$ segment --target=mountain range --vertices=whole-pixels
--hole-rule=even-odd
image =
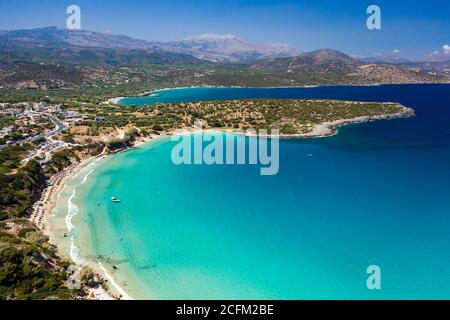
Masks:
[[[230,35],[202,34],[203,35],[190,37],[180,41],[171,41],[155,43],[153,44],[164,50],[190,54],[200,59],[208,60],[216,62],[222,62],[245,63],[268,58],[279,57],[287,57],[294,56],[302,52],[286,44],[259,44],[247,42],[240,38],[234,35]]]
[[[288,86],[336,84],[414,83],[423,82],[449,82],[448,63],[415,63],[390,57],[378,57],[378,59],[356,59],[334,49],[322,49],[311,52],[302,52],[288,45],[278,44],[258,44],[247,42],[234,35],[223,35],[205,34],[176,41],[147,41],[116,34],[79,30],[71,30],[49,27],[36,29],[5,31],[0,31],[0,87],[20,89],[30,88],[41,89],[80,88],[84,86],[107,87],[116,87],[126,85],[154,87],[165,85],[176,86]]]
[[[177,41],[151,41],[139,40],[126,36],[110,33],[102,33],[90,31],[61,29],[54,27],[8,31],[0,31],[0,45],[4,48],[33,48],[37,46],[41,48],[67,48],[116,49],[154,51],[159,50],[174,53],[190,55],[200,59],[216,62],[224,62],[243,63],[271,57],[287,57],[298,55],[300,51],[288,45],[282,44],[258,44],[247,42],[234,35],[224,35],[206,34],[191,37]]]
[[[309,79],[312,83],[323,83],[334,79],[346,84],[365,84],[388,83],[442,82],[448,81],[448,77],[442,74],[426,72],[420,69],[412,66],[406,67],[400,67],[396,65],[384,63],[381,64],[372,62],[368,63],[355,59],[341,52],[331,49],[322,49],[311,52],[302,53],[294,57],[269,59],[260,61],[253,64],[249,67],[252,69],[268,71],[274,73],[280,73],[298,75],[303,75]]]

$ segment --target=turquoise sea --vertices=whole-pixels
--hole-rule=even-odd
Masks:
[[[83,261],[101,262],[120,287],[134,298],[167,299],[450,299],[450,85],[395,85],[367,87],[331,87],[276,89],[183,89],[160,91],[161,96],[152,98],[129,98],[123,101],[124,105],[151,104],[157,102],[266,97],[279,98],[327,98],[369,101],[396,101],[416,110],[415,118],[352,125],[341,128],[338,135],[329,138],[280,141],[280,174],[273,176],[259,176],[259,167],[247,165],[235,166],[177,166],[172,164],[170,155],[175,142],[163,138],[135,149],[100,160],[83,169],[66,187],[59,197],[55,218],[65,218],[73,228],[68,235],[73,238],[72,255]],[[368,290],[366,267],[377,264],[381,269],[381,290]],[[121,200],[120,205],[110,202],[113,195]]]

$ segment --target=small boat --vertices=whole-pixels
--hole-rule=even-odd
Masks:
[[[120,203],[120,200],[115,197],[112,197],[111,199],[113,203]]]

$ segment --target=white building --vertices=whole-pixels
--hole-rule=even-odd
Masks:
[[[83,117],[79,112],[73,111],[66,111],[64,115],[66,119],[66,121],[70,123],[83,121]]]

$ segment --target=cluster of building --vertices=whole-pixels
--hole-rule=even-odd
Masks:
[[[40,113],[54,113],[62,116],[65,122],[74,123],[84,121],[89,119],[88,115],[83,115],[76,111],[67,111],[62,109],[60,105],[56,105],[54,106],[50,105],[45,102],[41,102],[37,103],[27,104],[21,103],[13,105],[9,103],[0,104],[0,114],[2,114],[16,118],[20,120],[24,120],[26,118],[30,118],[30,120],[34,120],[39,121],[42,116]]]
[[[16,116],[16,124],[20,126],[21,125],[25,125],[23,126],[36,124],[39,122],[43,120],[43,116],[40,114],[33,111],[27,110],[24,111],[24,112]]]
[[[21,114],[23,111],[24,106],[22,104],[14,106],[12,104],[8,103],[2,103],[4,104],[0,104],[0,114],[2,114],[8,116],[14,117],[14,118]]]
[[[47,164],[56,152],[72,147],[72,144],[57,139],[56,136],[64,130],[68,128],[70,124],[89,120],[89,117],[78,112],[67,110],[60,105],[51,105],[45,102],[37,103],[17,103],[13,104],[7,103],[0,103],[0,114],[13,118],[13,122],[9,121],[9,126],[0,129],[0,136],[3,140],[10,139],[0,144],[0,150],[10,145],[25,143],[32,143],[36,146],[33,149],[22,162],[25,163],[33,159],[37,160],[42,165]],[[19,140],[10,138],[11,134],[18,130],[19,127],[21,134]],[[105,121],[105,117],[96,117],[95,122],[100,123]]]
[[[56,113],[62,116],[66,122],[70,123],[74,123],[84,121],[89,119],[90,118],[86,115],[80,114],[80,113],[76,111],[72,111],[68,110],[68,111],[61,109],[61,105],[57,105],[52,108],[51,112]]]
[[[9,127],[2,128],[0,131],[0,138],[3,138],[7,135],[11,134],[13,130],[13,127],[11,126],[7,126]]]
[[[30,126],[45,124],[44,125],[39,133],[32,135],[23,133],[21,140],[15,141],[6,141],[6,144],[11,144],[37,141],[41,143],[24,159],[25,163],[31,159],[36,159],[43,163],[50,161],[52,155],[56,152],[68,147],[69,145],[62,141],[54,140],[54,136],[69,126],[68,124],[87,120],[88,117],[75,111],[66,111],[59,105],[52,106],[45,102],[37,103],[20,103],[14,104],[6,103],[0,104],[0,114],[14,118],[14,125],[9,126],[4,128],[0,128],[0,137],[5,138],[19,128],[23,131]],[[53,124],[47,124],[42,121],[52,122]],[[0,144],[0,149],[3,147]]]
[[[49,141],[46,140],[41,143],[34,149],[30,153],[27,157],[22,160],[22,163],[25,163],[33,159],[37,160],[41,165],[44,165],[51,161],[52,156],[57,152],[70,147],[70,144],[62,141],[57,140]]]

